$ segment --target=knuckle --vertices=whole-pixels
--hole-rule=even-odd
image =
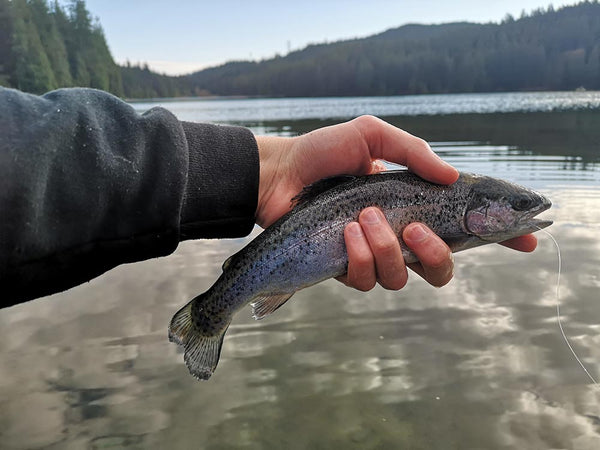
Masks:
[[[357,269],[362,272],[363,272],[367,269],[371,268],[374,264],[374,259],[372,253],[368,252],[364,252],[366,253],[355,254],[352,260],[352,265]]]
[[[373,251],[377,257],[392,258],[397,255],[401,254],[399,244],[397,240],[394,235],[394,237],[388,237],[384,239],[380,239],[373,243]]]
[[[428,142],[425,140],[421,138],[417,137],[416,140],[415,146],[417,150],[422,151],[428,151],[430,150],[430,146]]]
[[[362,115],[353,120],[357,125],[366,127],[377,126],[380,124],[381,120],[376,117],[372,115]]]

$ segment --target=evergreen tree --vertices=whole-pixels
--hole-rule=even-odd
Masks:
[[[56,81],[56,85],[61,87],[70,86],[72,83],[64,41],[59,32],[55,19],[55,15],[51,13],[45,0],[29,0],[29,4],[31,11],[33,21],[41,38],[41,42],[53,72]]]
[[[7,0],[0,0],[0,85],[10,85],[11,74],[13,73],[13,62],[12,47],[13,21],[10,2]]]
[[[33,20],[32,13],[26,0],[12,0],[12,6],[14,14],[12,41],[11,50],[14,56],[14,67],[11,81],[14,86],[22,90],[37,93],[45,92],[56,88],[57,84],[50,63],[40,39],[36,26]]]

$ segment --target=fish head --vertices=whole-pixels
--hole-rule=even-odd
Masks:
[[[551,201],[540,193],[522,186],[492,177],[464,174],[466,180],[470,186],[469,199],[464,216],[464,227],[466,232],[488,242],[499,242],[536,231],[551,225],[553,221],[536,219],[537,215],[551,207]]]

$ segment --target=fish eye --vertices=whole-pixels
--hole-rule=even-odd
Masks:
[[[529,209],[532,205],[532,199],[527,196],[518,196],[520,197],[513,198],[512,203],[511,201],[513,209],[519,211],[523,211]]]

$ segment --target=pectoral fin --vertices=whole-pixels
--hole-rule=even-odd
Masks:
[[[256,320],[260,320],[273,312],[283,305],[294,293],[282,293],[270,294],[262,296],[257,297],[255,301],[251,305],[253,309],[253,316]]]

